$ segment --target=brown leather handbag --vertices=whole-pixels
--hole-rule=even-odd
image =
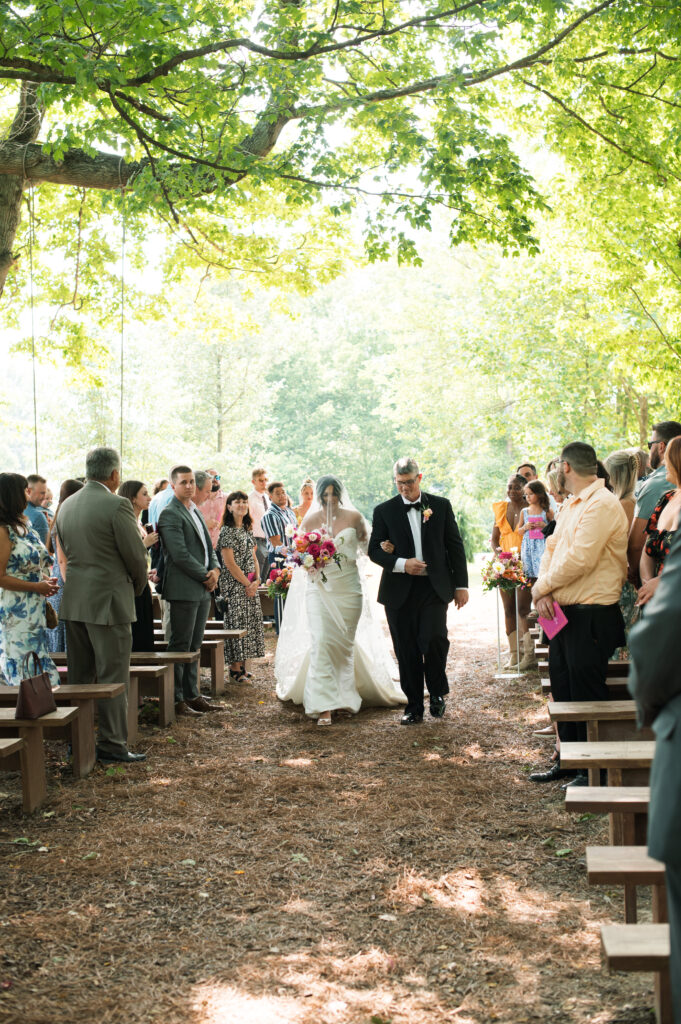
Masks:
[[[35,719],[56,710],[56,704],[52,690],[50,678],[47,672],[40,672],[40,662],[36,652],[28,652],[24,658],[24,669],[25,677],[20,681],[19,690],[15,714],[15,719]],[[31,657],[33,661],[32,669],[35,675],[29,676]]]

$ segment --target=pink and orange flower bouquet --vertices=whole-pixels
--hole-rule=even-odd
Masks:
[[[334,539],[326,529],[322,528],[313,531],[294,530],[290,536],[291,550],[287,560],[294,565],[302,566],[311,577],[319,576],[323,582],[328,581],[324,570],[333,560],[340,568],[341,562],[341,556]]]
[[[484,566],[481,574],[483,590],[488,591],[495,588],[509,590],[526,587],[530,585],[517,549],[513,548],[511,552],[501,552],[492,556]]]

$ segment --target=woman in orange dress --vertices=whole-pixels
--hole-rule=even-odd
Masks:
[[[517,474],[512,474],[508,481],[507,488],[507,499],[493,503],[494,523],[491,539],[491,546],[494,554],[514,551],[519,555],[522,543],[522,535],[519,531],[523,509],[528,506],[524,496],[525,478]],[[504,613],[506,634],[509,642],[509,659],[503,667],[509,669],[518,667],[519,627],[524,638],[529,632],[527,617],[531,608],[531,592],[529,588],[519,588],[517,592],[518,602],[518,623],[516,619],[516,606],[514,591],[500,590]]]

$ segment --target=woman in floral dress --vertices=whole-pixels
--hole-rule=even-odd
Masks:
[[[245,637],[225,640],[225,660],[230,666],[230,677],[241,682],[253,677],[247,670],[247,659],[265,657],[264,630],[258,588],[260,583],[255,543],[246,492],[236,491],[227,496],[218,542],[222,563],[219,584],[220,593],[225,602],[224,624],[227,629],[246,629]]]
[[[17,686],[25,676],[24,661],[26,655],[35,652],[40,662],[40,670],[47,672],[53,685],[59,685],[59,675],[48,651],[45,609],[45,599],[57,591],[57,581],[53,578],[44,578],[51,568],[52,559],[23,514],[27,504],[26,489],[28,485],[24,476],[12,473],[0,473],[0,678],[4,684]],[[29,673],[34,674],[32,658]]]

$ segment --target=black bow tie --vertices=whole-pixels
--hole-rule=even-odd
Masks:
[[[424,507],[422,501],[416,501],[418,502],[410,503],[404,502],[404,507],[407,512],[411,509],[415,509],[420,512]]]

